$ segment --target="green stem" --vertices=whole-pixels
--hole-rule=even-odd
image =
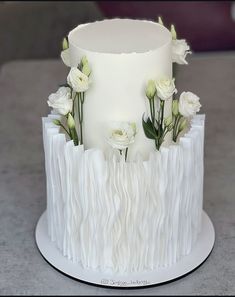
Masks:
[[[125,151],[125,161],[127,161],[128,148],[128,146]]]
[[[165,104],[164,100],[161,100],[160,98],[160,107],[158,111],[158,130],[157,128],[158,133],[157,134],[157,138],[155,139],[155,143],[157,150],[159,150],[164,140],[164,138],[167,132],[164,127],[164,130],[163,128],[164,112],[164,104]]]
[[[73,140],[73,137],[71,129],[69,128],[70,139]]]
[[[85,92],[81,93],[81,123],[83,123],[83,111],[84,97],[84,93]]]
[[[154,97],[152,100],[152,104],[153,118],[153,126],[155,123],[155,106]]]
[[[182,117],[179,113],[176,118],[173,132],[173,141],[176,142],[177,140],[177,138],[180,132],[178,130],[179,127],[178,127],[180,120]]]
[[[80,95],[81,94],[77,93],[77,101],[78,115],[79,125],[80,123],[80,117],[81,119],[80,110]]]
[[[81,144],[83,144],[83,131],[82,127],[83,121],[83,103],[82,99],[80,105],[81,111],[81,115],[80,128],[80,132]]]
[[[75,147],[77,144],[78,146],[78,136],[75,128],[71,129],[70,128],[70,132],[72,136],[72,138],[74,142]]]
[[[157,119],[155,120],[157,124],[157,136],[159,136],[160,132],[160,110],[158,110],[157,113]]]
[[[157,150],[159,150],[160,146],[159,145],[159,141],[158,140],[160,139],[156,138],[155,141],[155,145]]]
[[[61,122],[60,125],[65,131],[69,136],[71,139],[71,136],[70,131],[67,130]]]
[[[161,110],[159,109],[157,113],[158,113],[158,123],[160,123],[160,116]]]
[[[162,107],[161,110],[161,123],[160,126],[162,132],[163,130],[163,125],[164,113],[164,109],[165,101],[163,100],[159,101],[162,103],[160,103]]]
[[[74,119],[75,113],[75,102],[77,95],[77,93],[75,93],[73,100],[72,114],[72,115]],[[72,97],[72,96],[71,95],[71,97]]]
[[[177,116],[174,116],[173,119],[173,140],[175,143],[176,129]]]
[[[181,117],[180,115],[179,115],[176,122],[176,129],[175,140],[176,143],[177,139],[177,138],[179,134],[179,125]]]
[[[175,142],[176,142],[178,137],[180,133],[181,132],[182,132],[182,130],[180,131],[179,129],[176,135],[176,136],[175,140],[176,138]]]
[[[82,105],[84,103],[85,97],[85,92],[83,92],[81,93],[82,97]]]
[[[80,134],[80,141],[82,145],[83,143],[83,132],[82,128],[83,118],[83,103],[84,99],[82,99],[82,95],[81,93],[77,93],[78,95],[78,116],[79,120]]]
[[[151,103],[152,99],[149,99],[150,111],[151,116],[152,124],[154,124],[153,119],[153,115],[152,102]]]
[[[160,144],[162,144],[167,133],[168,133],[168,129],[166,128],[164,128],[162,136],[160,138]]]
[[[82,123],[80,125],[80,134],[81,144],[83,144],[83,136]]]

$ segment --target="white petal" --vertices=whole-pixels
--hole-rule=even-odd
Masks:
[[[70,56],[69,48],[67,49],[62,51],[61,54],[61,58],[63,62],[67,67],[71,67]]]

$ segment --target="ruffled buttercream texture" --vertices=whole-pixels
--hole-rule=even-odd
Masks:
[[[74,146],[73,141],[67,141],[64,134],[60,133],[59,128],[52,123],[53,119],[60,119],[59,115],[51,115],[42,119],[43,125],[43,138],[45,154],[45,160],[47,191],[47,218],[49,235],[63,255],[75,262],[79,262],[84,268],[116,272],[136,272],[156,269],[172,265],[182,257],[190,253],[196,241],[200,230],[203,199],[203,177],[204,115],[196,115],[192,118],[190,130],[180,139],[178,144],[152,152],[147,161],[143,161],[141,157],[137,155],[134,162],[126,162],[117,155],[111,154],[105,158],[103,152],[97,149],[84,150],[82,145]]]

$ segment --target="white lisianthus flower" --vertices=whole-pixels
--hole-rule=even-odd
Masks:
[[[185,39],[173,39],[172,42],[172,62],[175,63],[173,62],[180,64],[188,64],[188,63],[185,59],[187,55],[187,54],[191,54],[190,48]]]
[[[61,52],[61,58],[63,62],[67,67],[71,67],[70,56],[69,48],[66,49],[62,51]]]
[[[201,105],[199,101],[200,99],[198,96],[191,92],[182,92],[179,99],[179,113],[185,117],[189,117],[195,115],[200,109]]]
[[[62,115],[66,115],[70,112],[72,111],[73,102],[71,98],[71,92],[69,87],[60,87],[57,91],[56,93],[52,93],[48,98],[48,102],[47,100],[48,105],[54,109],[54,112],[58,113]]]
[[[76,67],[72,67],[67,77],[67,82],[72,88],[75,92],[84,92],[88,89],[89,85],[89,81],[88,76],[83,73],[78,69]]]
[[[176,79],[171,79],[164,77],[156,81],[156,83],[157,95],[160,99],[165,100],[169,99],[174,93],[177,93],[177,89],[175,87],[174,80]]]
[[[123,150],[127,148],[128,148],[129,145],[133,143],[135,138],[136,132],[136,125],[135,123],[127,122],[112,122],[107,140],[108,143],[114,148],[119,150]]]

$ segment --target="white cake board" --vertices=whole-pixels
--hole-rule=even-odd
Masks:
[[[158,269],[153,271],[141,273],[123,274],[116,274],[106,273],[85,269],[77,263],[74,263],[66,257],[64,257],[55,244],[50,239],[47,232],[47,225],[46,210],[41,216],[37,224],[35,233],[37,246],[40,252],[47,262],[55,268],[66,275],[80,281],[96,285],[108,287],[129,288],[145,287],[157,285],[175,280],[184,276],[198,268],[208,257],[213,249],[215,238],[215,233],[213,225],[207,214],[203,210],[202,219],[202,229],[197,241],[190,254],[184,257],[171,267]]]

